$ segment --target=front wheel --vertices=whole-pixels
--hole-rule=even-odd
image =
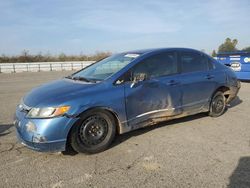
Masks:
[[[116,130],[116,124],[113,115],[106,111],[100,110],[96,111],[89,112],[83,116],[83,120],[79,122],[75,125],[74,126],[70,134],[70,143],[73,149],[81,153],[97,153],[102,151],[106,149],[110,145],[113,140],[115,136]]]
[[[219,91],[217,92],[216,92],[212,98],[210,105],[209,114],[209,116],[213,117],[217,117],[222,115],[225,111],[226,107],[226,99],[223,92]]]

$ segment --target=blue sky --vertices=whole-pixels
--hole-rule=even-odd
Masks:
[[[191,47],[199,50],[204,49],[208,54],[222,43],[226,37],[235,38],[239,40],[239,48],[250,46],[250,0],[142,0],[126,0],[122,1],[114,0],[0,0],[0,54],[5,54],[9,55],[21,53],[25,49],[32,53],[36,53],[41,52],[45,53],[58,54],[62,52],[69,54],[90,54],[99,51],[105,51],[118,52],[127,50],[138,49],[164,47]]]

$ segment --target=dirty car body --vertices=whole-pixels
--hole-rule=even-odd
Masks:
[[[64,151],[68,142],[70,132],[74,126],[88,117],[86,114],[91,111],[102,110],[112,115],[115,122],[116,134],[122,134],[143,127],[163,121],[208,111],[210,111],[211,101],[216,91],[221,91],[225,97],[226,103],[228,103],[235,98],[240,87],[240,84],[233,71],[202,52],[191,49],[177,48],[166,48],[162,49],[155,49],[134,51],[118,54],[107,58],[73,74],[68,77],[45,84],[30,91],[21,101],[16,110],[15,117],[15,123],[17,136],[21,143],[32,149],[39,151]],[[89,75],[93,75],[93,72],[99,72],[95,78],[87,77]]]

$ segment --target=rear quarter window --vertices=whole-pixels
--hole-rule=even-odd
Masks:
[[[212,58],[207,57],[207,61],[209,70],[211,70],[215,68],[215,60],[211,59]]]

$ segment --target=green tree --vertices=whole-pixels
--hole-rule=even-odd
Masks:
[[[216,51],[214,49],[212,52],[212,57],[216,57],[217,55]]]
[[[67,56],[63,53],[61,53],[58,57],[59,61],[66,61],[67,60]]]
[[[218,51],[219,52],[230,52],[237,51],[236,44],[237,46],[238,40],[236,39],[231,40],[230,38],[226,38],[225,42],[219,46]]]
[[[250,52],[250,46],[248,47],[242,49],[242,50],[248,52]]]

